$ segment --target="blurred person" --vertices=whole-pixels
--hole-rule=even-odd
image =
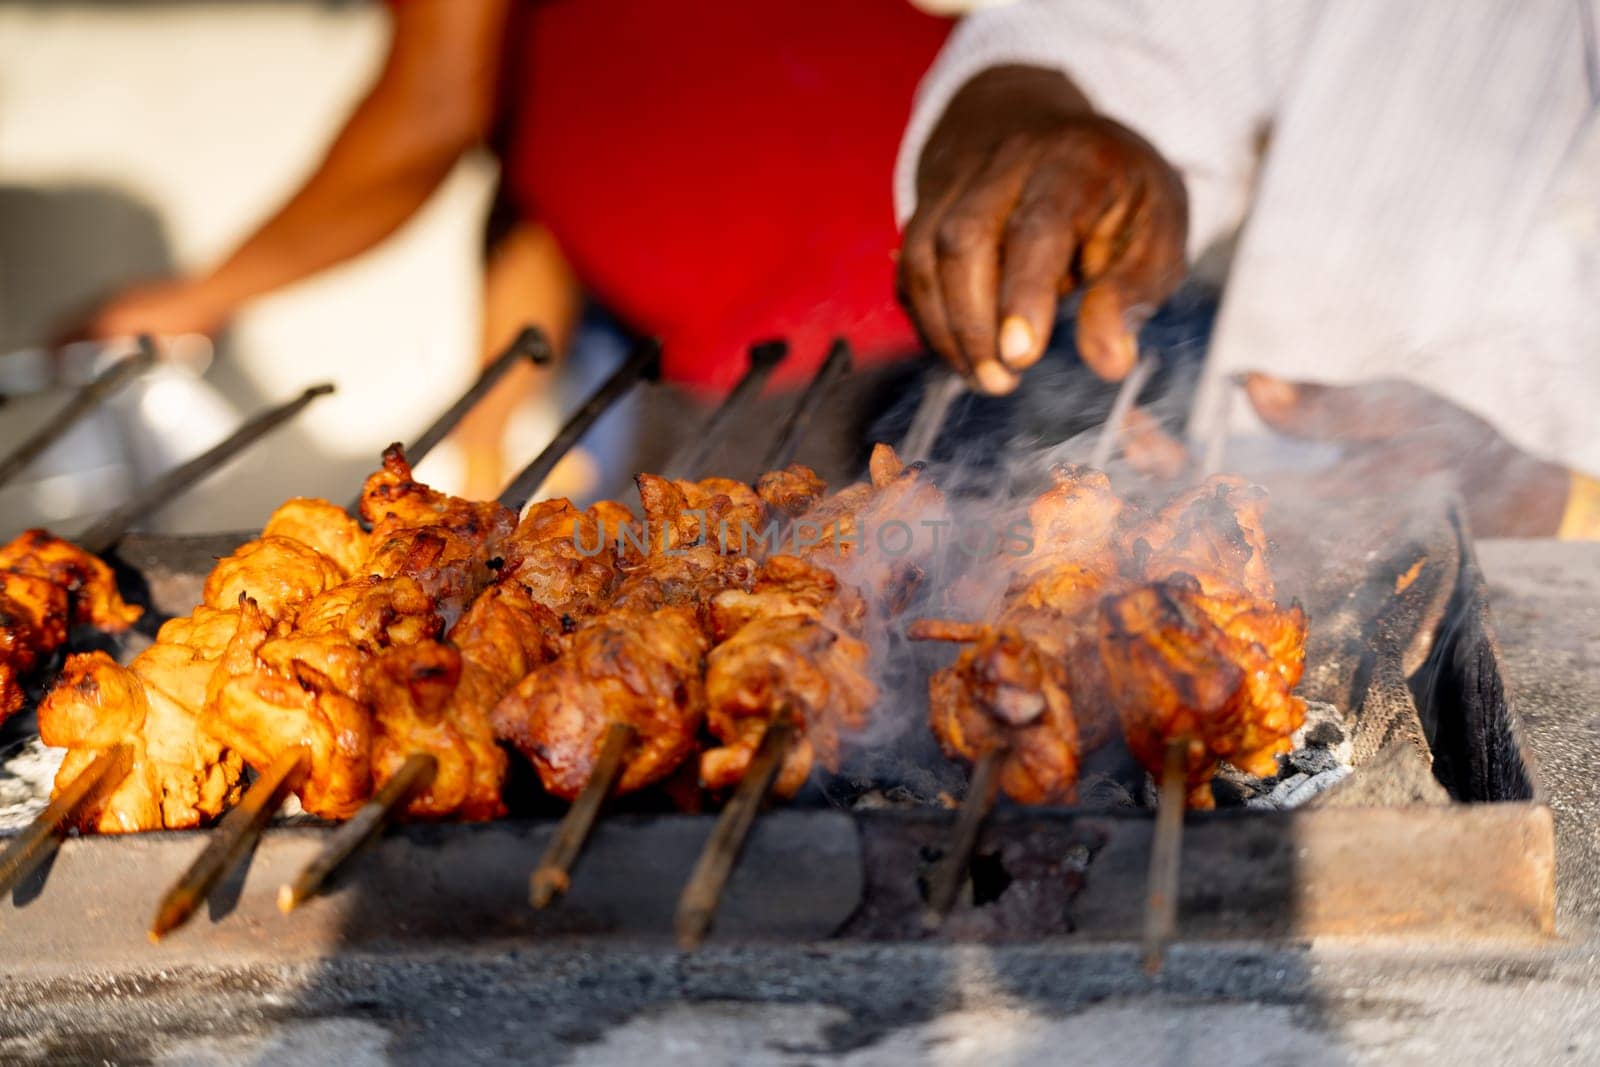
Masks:
[[[1341,458],[1324,483],[1351,491],[1415,491],[1428,479],[1463,494],[1478,533],[1600,538],[1600,482],[1580,472],[1600,470],[1594,413],[1600,394],[1600,84],[1595,0],[1396,5],[1374,0],[1013,0],[968,15],[922,83],[897,164],[896,199],[904,227],[898,287],[925,340],[984,394],[1009,394],[1051,346],[1065,304],[1075,311],[1074,347],[1093,372],[1117,381],[1134,365],[1138,327],[1193,273],[1224,291],[1196,411],[1203,434],[1217,421],[1235,374],[1263,366],[1243,382],[1256,413],[1273,429],[1337,445]]]
[[[392,0],[393,36],[383,69],[312,175],[283,207],[210,272],[143,285],[111,298],[87,322],[89,336],[216,331],[247,301],[361,253],[391,234],[422,205],[464,152],[487,143],[502,160],[501,192],[486,265],[483,353],[492,356],[528,320],[543,325],[564,348],[579,314],[581,285],[633,330],[663,339],[665,378],[709,397],[738,379],[750,343],[781,335],[792,348],[779,380],[800,382],[820,364],[832,335],[845,334],[868,362],[916,350],[916,335],[893,295],[891,256],[899,240],[887,181],[914,87],[949,28],[899,0],[814,0],[800,5],[711,0],[691,7],[654,0]],[[524,369],[462,425],[471,493],[493,495],[503,478],[500,448],[507,414],[533,374]],[[647,437],[668,438],[698,407],[668,404],[644,415]]]

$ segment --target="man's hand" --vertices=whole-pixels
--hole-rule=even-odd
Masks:
[[[214,336],[226,323],[233,309],[215,297],[203,281],[180,278],[141,284],[120,292],[94,310],[71,330],[66,340],[107,340],[145,333],[162,336],[196,333]]]
[[[1092,111],[1083,96],[1056,72],[1011,66],[975,77],[952,102],[924,150],[918,176],[918,209],[906,227],[899,267],[899,293],[930,346],[985,392],[1002,395],[1017,387],[1020,372],[1038,360],[1048,344],[1060,296],[1082,290],[1076,341],[1085,363],[1106,380],[1121,379],[1136,362],[1135,334],[1145,318],[1176,288],[1184,272],[1188,204],[1180,176],[1154,149],[1134,132]]]
[[[1552,536],[1559,526],[1569,486],[1569,471],[1519,450],[1485,420],[1421,386],[1401,380],[1384,380],[1345,387],[1293,382],[1253,372],[1244,378],[1244,387],[1255,410],[1272,429],[1290,436],[1340,444],[1342,457],[1331,470],[1315,474],[1318,492],[1331,498],[1394,495],[1412,493],[1424,479],[1439,479],[1463,497],[1474,533],[1480,536]]]

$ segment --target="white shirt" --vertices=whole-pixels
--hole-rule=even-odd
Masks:
[[[923,142],[951,96],[973,75],[996,64],[1021,63],[1059,68],[1106,114],[1141,132],[1183,174],[1191,200],[1190,256],[1198,272],[1228,282],[1199,403],[1200,432],[1225,372],[1256,366],[1296,379],[1345,382],[1400,375],[1419,381],[1484,416],[1524,449],[1594,472],[1600,467],[1600,211],[1600,67],[1593,40],[1600,0],[1414,0],[1022,0],[971,15],[958,28],[923,82],[897,165],[896,196],[902,220],[914,209],[914,175]]]

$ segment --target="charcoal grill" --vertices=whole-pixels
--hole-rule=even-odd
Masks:
[[[1294,939],[1359,935],[1539,938],[1552,933],[1554,913],[1554,843],[1551,817],[1504,685],[1483,582],[1459,510],[1444,505],[1419,517],[1374,515],[1362,545],[1334,535],[1284,547],[1320,561],[1300,595],[1313,619],[1305,693],[1356,711],[1356,737],[1375,757],[1315,806],[1289,811],[1230,810],[1191,815],[1182,858],[1180,938]],[[669,938],[678,892],[713,826],[714,815],[634,811],[602,819],[561,906],[542,912],[527,906],[529,878],[556,824],[540,812],[484,825],[399,826],[353,862],[326,894],[280,916],[275,895],[325,842],[328,827],[292,821],[268,829],[245,869],[211,896],[207,917],[158,950],[145,943],[143,921],[159,892],[202,848],[208,831],[69,839],[49,864],[17,886],[0,922],[0,948],[9,959],[114,965],[162,959],[315,955],[345,949],[391,950],[509,938]],[[1152,822],[1149,812],[1001,808],[985,824],[964,895],[937,936],[920,925],[929,879],[949,838],[954,812],[927,805],[873,810],[794,806],[760,818],[725,894],[714,937],[727,940],[810,941],[1133,939],[1140,935]],[[124,537],[114,555],[121,576],[156,615],[188,611],[211,564],[249,535]],[[1407,753],[1433,765],[1428,782],[1405,784]]]

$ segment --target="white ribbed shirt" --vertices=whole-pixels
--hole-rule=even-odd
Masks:
[[[1399,375],[1419,381],[1489,419],[1523,448],[1592,471],[1600,471],[1600,69],[1594,42],[1600,0],[1021,0],[970,15],[953,35],[921,86],[896,169],[896,199],[903,220],[914,207],[914,175],[922,144],[952,95],[974,74],[992,65],[1023,63],[1062,69],[1103,112],[1146,136],[1183,173],[1191,202],[1190,256],[1199,273],[1227,283],[1198,408],[1200,433],[1222,374],[1253,366],[1308,380],[1344,382]]]

